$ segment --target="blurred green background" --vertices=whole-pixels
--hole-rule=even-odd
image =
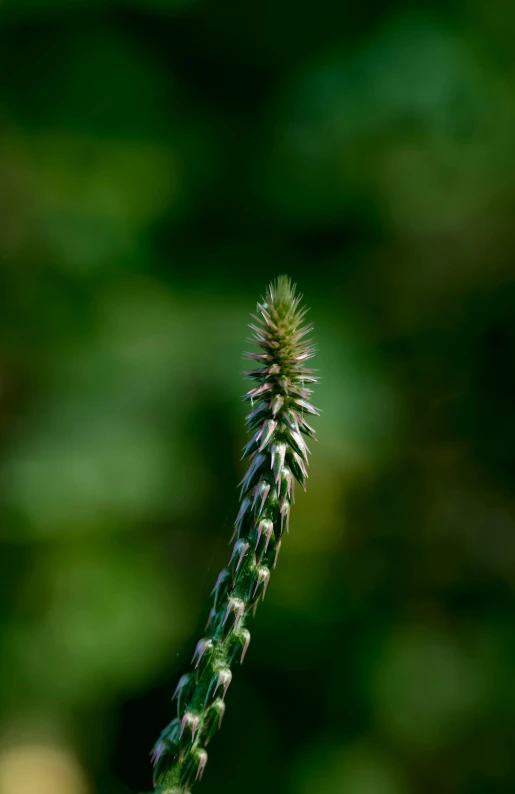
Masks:
[[[322,408],[307,494],[299,495],[280,563],[253,626],[249,656],[231,686],[223,731],[211,745],[204,794],[512,794],[515,790],[515,107],[515,6],[505,0],[363,3],[279,0],[3,0],[0,19],[0,794],[133,794],[151,789],[148,750],[174,711],[169,699],[201,633],[217,571],[225,563],[242,470],[244,366],[248,316],[271,278],[286,271],[298,284],[313,312],[321,380],[314,402]]]

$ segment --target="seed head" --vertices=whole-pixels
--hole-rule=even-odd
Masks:
[[[317,376],[305,363],[314,355],[315,348],[308,338],[313,326],[304,320],[307,310],[300,306],[301,297],[287,276],[280,276],[257,305],[257,311],[250,326],[258,352],[247,353],[247,358],[256,364],[244,373],[251,380],[251,388],[243,399],[251,404],[246,423],[250,438],[244,448],[242,459],[248,459],[248,467],[241,482],[240,505],[230,543],[234,543],[229,561],[218,576],[212,592],[213,601],[206,628],[206,636],[198,642],[192,660],[193,670],[180,679],[174,694],[177,704],[177,716],[160,736],[152,752],[156,794],[190,794],[191,787],[202,777],[207,761],[206,745],[220,726],[225,709],[225,700],[233,675],[232,666],[243,663],[250,641],[250,634],[245,624],[266,592],[272,570],[276,564],[285,534],[288,530],[296,480],[305,488],[309,451],[304,437],[316,438],[305,417],[319,414],[311,402],[311,385],[317,382]]]

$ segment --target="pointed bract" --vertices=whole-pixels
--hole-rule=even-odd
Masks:
[[[263,425],[261,438],[259,448],[260,453],[264,449],[271,440],[278,425],[278,421],[274,419],[270,419]]]
[[[274,526],[272,521],[268,519],[264,519],[259,522],[257,530],[257,537],[255,545],[257,553],[259,550],[260,543],[262,536],[264,539],[264,546],[261,553],[266,554],[268,547],[273,531]]]
[[[233,583],[235,580],[234,578],[238,572],[248,552],[252,554],[250,541],[241,539],[242,540],[237,541],[233,549],[229,564],[233,563]]]
[[[208,654],[213,648],[213,640],[208,638],[202,638],[197,644],[195,652],[193,656],[192,663],[195,663],[195,668],[197,668],[207,652]]]
[[[199,715],[191,712],[186,712],[182,718],[180,731],[179,735],[179,739],[189,744],[194,742],[195,734],[199,721]]]
[[[191,673],[183,675],[179,681],[174,693],[172,699],[177,699],[177,710],[180,717],[182,717],[186,710],[187,704],[191,699],[196,685],[195,676]]]
[[[256,571],[251,586],[251,593],[250,598],[252,603],[251,605],[261,597],[264,599],[270,576],[270,570],[265,566],[260,566]]]
[[[246,518],[247,511],[251,508],[251,500],[247,496],[242,502],[237,518],[236,518],[234,531],[229,541],[230,544],[236,536],[237,538],[242,530],[242,526]]]
[[[240,483],[241,487],[241,497],[253,486],[260,476],[260,470],[266,460],[266,456],[260,452],[253,460],[246,474]]]
[[[272,413],[273,417],[277,417],[284,403],[284,399],[285,399],[283,394],[277,394],[272,397],[270,404],[270,409]]]
[[[239,598],[230,598],[227,603],[226,611],[223,620],[222,625],[224,629],[224,639],[228,632],[234,630],[234,627],[237,626],[243,613],[245,608],[245,604],[243,600]],[[232,621],[228,623],[230,617]]]
[[[207,745],[216,732],[216,731],[220,729],[224,713],[226,708],[225,703],[221,698],[217,698],[206,710],[205,713],[201,736],[203,742]]]
[[[262,512],[268,496],[271,487],[270,483],[265,480],[261,480],[255,488],[252,505],[255,520],[258,519]]]
[[[287,447],[286,443],[282,442],[273,442],[271,449],[271,459],[270,464],[273,471],[276,488],[278,485],[281,471],[284,464]]]
[[[221,600],[226,596],[230,589],[232,577],[230,569],[222,569],[219,575],[216,583],[211,593],[214,597],[214,608],[216,609]]]

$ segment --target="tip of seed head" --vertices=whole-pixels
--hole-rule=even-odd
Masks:
[[[280,314],[285,313],[289,310],[296,298],[296,286],[287,275],[279,275],[277,279],[270,284],[267,297],[270,303]]]

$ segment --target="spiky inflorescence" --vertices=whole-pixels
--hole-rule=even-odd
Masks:
[[[313,326],[301,324],[308,310],[300,307],[300,298],[287,277],[281,276],[269,288],[268,294],[257,307],[256,324],[250,326],[261,352],[246,354],[262,366],[244,373],[256,384],[243,399],[250,401],[251,407],[246,423],[252,435],[243,452],[243,457],[251,457],[250,465],[241,483],[240,506],[231,540],[234,544],[228,565],[221,572],[213,589],[214,599],[204,637],[198,642],[192,660],[193,670],[180,678],[174,696],[177,700],[177,716],[162,733],[153,750],[155,790],[161,794],[187,794],[195,781],[201,778],[207,761],[206,745],[220,726],[225,709],[225,696],[232,678],[231,666],[242,663],[250,641],[250,633],[244,626],[248,613],[255,610],[259,601],[265,595],[271,570],[276,564],[284,532],[288,531],[290,507],[294,497],[294,479],[305,488],[309,450],[303,436],[316,437],[305,416],[319,414],[309,401],[311,390],[308,385],[318,380],[304,364],[314,355],[314,346],[305,338]]]

